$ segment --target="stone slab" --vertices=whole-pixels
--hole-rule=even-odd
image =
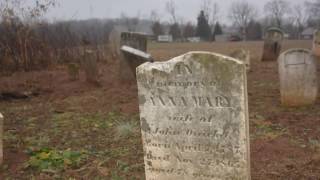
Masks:
[[[146,180],[200,180],[223,179],[250,179],[249,126],[248,116],[246,68],[243,62],[230,57],[208,52],[191,52],[165,62],[145,63],[137,68],[138,93],[143,144]]]

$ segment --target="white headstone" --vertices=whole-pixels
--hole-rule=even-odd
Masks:
[[[137,68],[137,74],[140,114],[144,153],[146,180],[192,180],[227,179],[250,179],[249,127],[248,117],[246,71],[245,65],[241,61],[217,54],[205,52],[191,52],[166,62],[145,63]]]
[[[286,106],[297,106],[310,105],[314,103],[317,97],[318,87],[317,73],[317,69],[316,60],[309,50],[303,49],[291,49],[283,53],[282,53],[278,60],[279,66],[280,83],[281,99],[282,104]]]

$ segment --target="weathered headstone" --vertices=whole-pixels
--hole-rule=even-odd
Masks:
[[[98,69],[97,60],[94,51],[90,50],[86,50],[84,51],[83,66],[86,76],[86,78],[87,82],[95,84],[98,84],[98,77],[99,73]]]
[[[247,51],[243,49],[241,49],[233,51],[230,55],[230,57],[232,57],[236,59],[241,60],[246,66],[247,71],[250,71],[250,51]]]
[[[317,97],[318,87],[317,73],[317,69],[316,60],[309,50],[303,49],[291,49],[283,53],[282,53],[278,60],[279,66],[281,101],[284,106],[299,106],[310,105],[314,103]]]
[[[0,165],[2,165],[3,161],[3,141],[4,135],[3,137],[4,125],[4,118],[2,114],[0,112]]]
[[[122,56],[122,62],[120,71],[120,75],[122,80],[125,81],[135,82],[136,78],[136,68],[140,65],[146,62],[153,62],[151,55],[137,49],[127,46],[122,46],[121,50]]]
[[[320,56],[320,31],[318,30],[314,33],[313,42],[313,47],[312,51],[313,55],[314,55],[319,58]]]
[[[137,75],[140,113],[146,177],[147,180],[200,180],[223,179],[250,179],[249,133],[246,76],[246,69],[243,63],[235,59],[217,54],[204,52],[191,52],[166,62],[145,63],[137,68]]]
[[[124,32],[120,34],[122,35],[121,36],[120,47],[124,46],[128,46],[142,51],[147,52],[147,35],[142,33],[128,32]]]
[[[282,41],[284,37],[284,34],[281,29],[277,28],[271,28],[269,29],[268,29],[265,35],[264,49],[263,52],[262,61],[276,61],[281,51]]]

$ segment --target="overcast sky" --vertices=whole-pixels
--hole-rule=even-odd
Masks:
[[[151,10],[156,10],[161,16],[162,21],[170,19],[165,10],[165,5],[168,0],[58,0],[59,4],[58,7],[54,8],[49,12],[48,17],[55,20],[68,19],[76,19],[99,18],[113,18],[120,17],[121,13],[124,13],[129,16],[135,16],[139,13],[141,18],[149,18]],[[177,15],[182,18],[186,21],[195,21],[200,9],[201,4],[202,0],[174,0],[177,7]],[[227,16],[230,4],[236,0],[212,0],[212,2],[217,2],[220,7],[220,14],[223,22],[228,20]],[[262,13],[264,4],[269,0],[246,0],[256,6],[259,12],[260,17]],[[303,4],[304,0],[287,0],[292,4],[296,4],[298,3]]]

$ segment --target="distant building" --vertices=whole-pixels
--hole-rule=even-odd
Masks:
[[[189,42],[193,42],[197,43],[201,41],[201,38],[199,37],[191,37],[187,38],[188,43]]]
[[[160,35],[160,37],[159,35],[157,39],[159,43],[160,42],[168,42],[166,43],[170,42],[173,42],[173,38],[172,35]]]
[[[315,28],[309,27],[310,28],[306,28],[301,34],[301,38],[307,40],[312,40],[314,35],[314,32],[317,30]]]

